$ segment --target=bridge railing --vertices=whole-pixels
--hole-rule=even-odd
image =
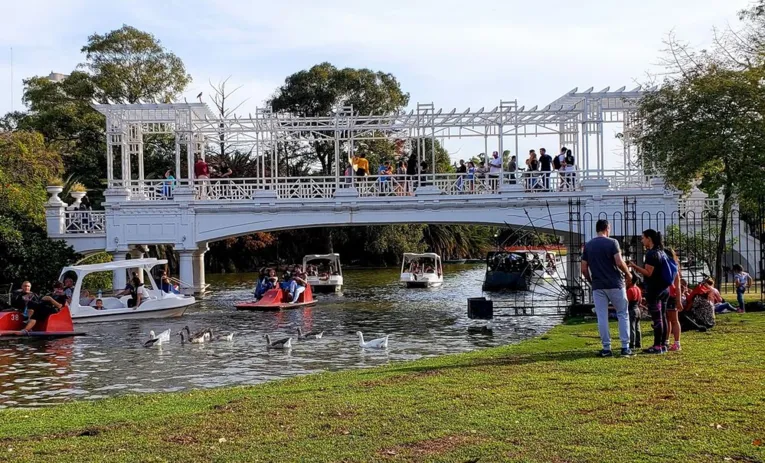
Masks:
[[[607,182],[607,189],[617,190],[653,188],[651,176],[647,176],[638,171],[624,170],[581,170],[565,172],[521,171],[498,173],[448,173],[413,175],[403,175],[343,176],[338,179],[333,176],[313,176],[270,178],[181,179],[173,180],[114,181],[112,187],[128,189],[131,200],[161,201],[173,199],[176,189],[192,187],[197,200],[246,200],[254,198],[261,192],[267,192],[276,198],[288,200],[327,199],[336,197],[339,190],[355,188],[359,197],[402,196],[412,196],[420,187],[429,187],[431,194],[434,186],[442,195],[488,195],[497,194],[508,185],[532,195],[582,191],[585,180],[599,180]]]
[[[84,234],[86,233],[101,234],[105,233],[106,225],[106,216],[104,211],[65,211],[64,220],[66,234]]]

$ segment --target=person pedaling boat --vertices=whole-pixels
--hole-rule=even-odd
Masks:
[[[281,289],[287,293],[288,297],[292,298],[289,303],[292,304],[297,303],[299,297],[305,290],[307,283],[300,273],[291,274],[290,272],[285,272],[284,276],[284,280],[281,284]]]
[[[24,318],[27,322],[26,326],[21,331],[22,334],[26,334],[33,329],[37,322],[43,322],[51,315],[57,313],[64,305],[67,301],[67,297],[64,291],[64,285],[59,281],[54,283],[52,293],[41,298],[31,291],[31,283],[25,280],[22,284],[21,289],[14,292],[11,305],[17,310],[23,313]]]
[[[256,283],[256,287],[254,292],[254,296],[256,300],[261,299],[268,290],[276,288],[278,279],[276,276],[276,273],[274,269],[269,269],[263,268],[260,272],[258,279]]]

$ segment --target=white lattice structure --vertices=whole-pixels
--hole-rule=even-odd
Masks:
[[[501,101],[494,109],[438,110],[431,104],[419,104],[411,111],[386,114],[359,114],[350,106],[341,107],[332,115],[316,117],[302,117],[258,108],[253,116],[219,119],[204,103],[112,105],[95,105],[96,109],[105,115],[107,120],[107,177],[110,187],[120,187],[145,181],[143,152],[144,134],[166,134],[175,137],[175,170],[179,180],[193,181],[193,166],[196,156],[203,158],[223,139],[228,146],[250,153],[256,159],[269,159],[274,166],[278,163],[278,150],[273,149],[276,140],[334,142],[335,152],[333,175],[336,183],[340,182],[342,159],[354,151],[354,143],[365,140],[384,139],[406,140],[424,144],[426,139],[441,140],[482,137],[488,153],[489,139],[503,153],[507,141],[513,140],[517,156],[519,137],[558,135],[561,144],[570,148],[580,158],[578,168],[590,177],[603,177],[605,168],[603,126],[608,123],[625,123],[625,167],[629,148],[629,123],[637,101],[644,92],[640,87],[626,92],[623,87],[615,91],[606,88],[599,92],[573,90],[544,107],[519,107],[517,101]],[[258,178],[279,179],[278,169],[268,172],[263,161]],[[428,162],[431,169],[435,169],[435,159],[420,159]],[[116,158],[120,163],[119,176],[114,170]],[[137,175],[133,175],[132,163],[137,163]],[[594,138],[594,158],[589,151]]]

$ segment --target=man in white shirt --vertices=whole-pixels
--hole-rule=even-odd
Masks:
[[[489,167],[489,173],[491,184],[491,189],[497,189],[498,185],[498,179],[502,169],[502,165],[503,161],[499,157],[498,151],[494,151],[491,158],[488,163]]]

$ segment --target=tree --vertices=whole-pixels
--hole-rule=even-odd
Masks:
[[[54,82],[45,77],[32,77],[24,80],[25,86],[23,100],[30,110],[27,114],[6,115],[7,125],[20,129],[38,131],[63,156],[65,173],[73,175],[90,190],[99,191],[104,188],[102,180],[106,171],[105,118],[90,105],[94,102],[109,103],[166,102],[178,97],[191,80],[180,59],[164,49],[152,35],[127,26],[103,35],[92,35],[82,50],[86,55],[86,61],[62,81]],[[174,146],[157,136],[148,136],[144,148],[148,177],[162,175],[151,170],[165,168]]]
[[[765,163],[765,88],[761,84],[765,71],[758,69],[736,70],[726,69],[714,63],[687,73],[684,78],[667,80],[660,89],[643,97],[638,108],[639,131],[636,142],[640,149],[639,156],[643,166],[663,173],[670,184],[687,191],[697,181],[700,188],[710,194],[722,194],[723,204],[715,261],[715,276],[718,286],[722,277],[722,254],[725,248],[725,237],[733,201],[735,195],[750,196],[756,195],[765,177],[762,167]]]
[[[29,280],[37,287],[46,286],[55,278],[62,267],[70,263],[76,256],[73,250],[64,243],[50,240],[44,228],[44,203],[46,199],[45,185],[60,174],[62,169],[60,157],[46,146],[41,134],[22,131],[0,133],[0,281],[19,283],[24,280]]]
[[[400,110],[408,104],[409,95],[402,91],[397,80],[392,74],[363,69],[339,69],[326,62],[306,70],[295,73],[285,79],[284,85],[277,89],[276,94],[269,102],[275,112],[286,112],[305,117],[330,116],[341,106],[352,105],[355,112],[363,114],[387,114]],[[323,175],[333,175],[333,168],[335,149],[333,142],[317,140],[311,142],[312,152],[312,160],[319,163]],[[344,146],[340,159],[346,159],[348,146]]]
[[[49,181],[61,175],[62,167],[61,160],[58,154],[47,147],[41,134],[32,132],[20,131],[0,133],[0,214],[14,213],[16,217],[23,217],[24,221],[40,226],[44,224],[44,204],[47,197],[45,188]]]
[[[95,34],[88,37],[88,42],[81,50],[86,56],[86,62],[79,66],[88,70],[96,90],[95,95],[97,100],[102,103],[127,103],[156,102],[169,103],[177,99],[191,81],[191,77],[187,72],[181,59],[165,49],[153,35],[124,24],[120,29],[114,30],[103,35]]]

